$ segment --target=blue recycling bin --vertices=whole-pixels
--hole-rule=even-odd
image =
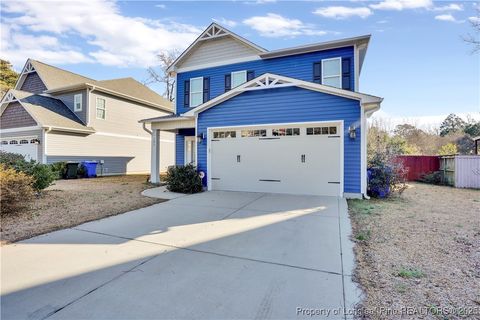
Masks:
[[[88,178],[97,177],[96,170],[97,162],[95,161],[83,161],[82,164],[85,168],[85,176]]]

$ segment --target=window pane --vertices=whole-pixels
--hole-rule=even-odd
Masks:
[[[322,127],[322,134],[328,134],[329,132],[329,128],[327,127]]]
[[[298,128],[293,128],[293,135],[300,135],[300,129]]]
[[[225,138],[225,132],[219,132],[219,138]]]
[[[322,84],[329,86],[340,88],[341,88],[341,83],[340,78],[341,80],[340,76],[338,77],[324,78]]]
[[[286,131],[286,135],[289,136],[293,135],[293,129],[291,128],[287,128]]]
[[[307,128],[306,132],[308,136],[309,135],[313,135],[313,128]]]
[[[105,119],[105,110],[101,109],[97,109],[97,118],[101,119]]]
[[[261,137],[265,137],[266,135],[266,130],[260,130],[260,135]]]
[[[314,130],[314,134],[317,135],[321,134],[321,128],[319,127],[315,127]]]
[[[97,99],[97,108],[100,108],[104,109],[105,107],[105,100],[103,99]]]
[[[193,92],[202,92],[203,90],[203,78],[200,78],[196,79],[191,79],[190,82],[190,91]]]
[[[337,128],[335,127],[330,127],[329,129],[329,133],[332,134],[336,134],[337,132]]]
[[[231,87],[233,88],[242,84],[246,82],[246,72],[242,71],[240,72],[234,72],[231,74],[231,78],[232,80]]]
[[[203,93],[199,92],[201,93],[191,93],[191,107],[195,107],[203,103]]]
[[[218,138],[218,132],[214,132],[213,134],[213,138]]]
[[[230,133],[230,137],[233,138],[237,137],[236,136],[236,131],[231,131]]]
[[[323,76],[326,77],[331,76],[335,76],[340,75],[340,59],[336,59],[334,60],[324,60],[323,63]]]

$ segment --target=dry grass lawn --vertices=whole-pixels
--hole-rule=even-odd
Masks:
[[[1,227],[0,232],[1,244],[17,241],[55,230],[71,227],[85,222],[99,219],[144,207],[164,201],[163,200],[144,197],[140,193],[151,186],[146,183],[147,175],[130,175],[126,176],[103,177],[94,179],[60,180],[45,190],[40,197],[35,199],[29,208],[16,214],[1,217]]]
[[[365,292],[365,296],[359,310],[369,310],[375,313],[362,316],[369,319],[480,319],[480,191],[414,183],[400,196],[385,200],[349,200],[349,209],[353,226],[357,264],[355,277]],[[380,312],[380,307],[398,311],[410,307],[421,313],[410,315],[388,314]]]

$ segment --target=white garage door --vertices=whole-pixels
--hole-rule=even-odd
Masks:
[[[38,153],[38,147],[39,147],[37,138],[33,137],[20,137],[16,138],[5,138],[1,140],[0,145],[0,150],[7,152],[22,154],[26,160],[33,160],[38,161],[37,157]]]
[[[212,190],[224,190],[321,195],[340,196],[342,187],[341,158],[342,138],[341,123],[319,123],[295,125],[256,126],[239,128],[211,129],[209,133],[210,165],[210,181]]]

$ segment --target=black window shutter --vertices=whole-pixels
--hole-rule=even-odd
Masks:
[[[230,89],[231,91],[231,74],[226,74],[225,77],[225,92],[229,91]]]
[[[247,71],[247,79],[245,80],[250,81],[255,78],[254,71]]]
[[[343,58],[342,61],[342,89],[348,90],[352,90],[351,85],[351,59],[349,58]]]
[[[210,78],[208,77],[204,77],[203,80],[203,102],[207,102],[210,98]]]
[[[189,80],[185,80],[184,85],[184,105],[185,107],[189,107],[190,89],[190,82]]]
[[[322,77],[321,66],[321,62],[315,62],[313,65],[313,82],[320,84],[322,83]]]

